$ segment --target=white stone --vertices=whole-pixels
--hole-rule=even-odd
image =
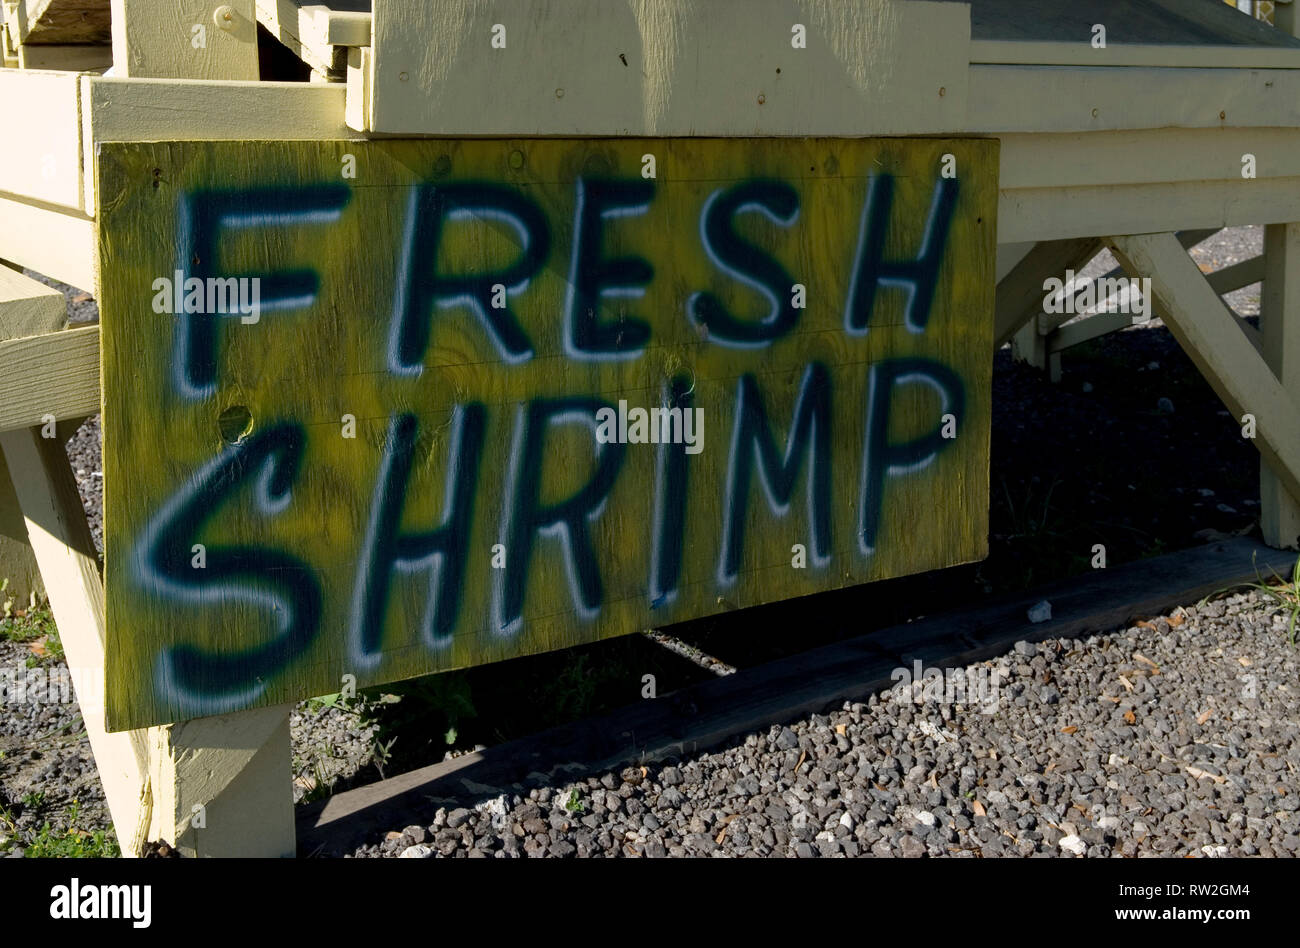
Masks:
[[[482,802],[475,806],[476,811],[489,815],[494,829],[500,830],[505,827],[509,810],[509,804],[505,793],[499,796]],[[567,793],[564,799],[568,799]]]
[[[1060,848],[1075,855],[1082,856],[1086,851],[1087,847],[1083,840],[1073,834],[1062,838],[1058,844]]]

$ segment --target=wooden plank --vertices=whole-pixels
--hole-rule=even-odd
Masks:
[[[1132,277],[1150,277],[1153,295],[1166,314],[1164,321],[1236,419],[1249,411],[1257,421],[1257,436],[1253,442],[1285,488],[1294,496],[1300,497],[1300,442],[1294,435],[1300,428],[1300,410],[1237,326],[1237,321],[1171,233],[1110,237],[1111,248]]]
[[[110,0],[27,0],[25,15],[18,20],[21,30],[19,40],[25,44],[84,45],[111,45]]]
[[[308,4],[302,8],[311,15],[313,28],[325,44],[346,47],[361,47],[370,46],[372,42],[371,15],[372,0],[330,0],[329,4]]]
[[[1300,398],[1300,223],[1273,225],[1265,228],[1264,267],[1259,323],[1265,359],[1272,374],[1292,398]],[[1274,469],[1262,464],[1260,469],[1261,527],[1266,542],[1278,547],[1296,547],[1300,542],[1300,495],[1288,490]]]
[[[490,5],[469,0],[444,0],[435,5],[380,3],[374,9],[369,131],[388,133],[455,135],[652,135],[657,136],[836,135],[890,135],[961,128],[965,117],[969,30],[967,6],[958,3],[849,0],[811,8],[797,0],[683,0],[674,4],[619,4],[593,0],[501,0]],[[493,48],[494,26],[505,27],[505,48]],[[794,47],[796,25],[806,28],[806,48]]]
[[[216,6],[206,0],[112,0],[113,61],[115,77],[229,80],[257,80],[258,72],[254,0],[231,0]]]
[[[839,708],[845,701],[861,701],[892,686],[896,668],[911,672],[913,659],[941,668],[989,659],[1008,652],[1015,642],[1086,636],[1118,629],[1137,619],[1161,615],[1216,591],[1289,571],[1292,558],[1252,541],[1239,539],[1148,559],[1065,580],[975,608],[876,631],[704,682],[680,691],[351,790],[298,809],[299,855],[342,856],[446,802],[465,807],[501,792],[514,793],[628,765],[684,759],[722,745],[736,737]],[[1053,604],[1053,619],[1042,623],[1027,622],[1027,609],[1045,598]]]
[[[66,321],[66,300],[61,292],[7,267],[0,267],[0,340],[53,332],[61,329]]]
[[[345,121],[346,89],[341,85],[319,85],[297,82],[269,82],[127,79],[82,76],[83,138],[88,143],[84,188],[88,208],[95,207],[95,147],[102,142],[169,140],[228,140],[233,141],[358,139],[363,136],[349,128]]]
[[[1300,192],[1300,177],[1257,180],[1185,182],[1165,184],[1001,191],[999,200],[998,231],[999,241],[1054,240],[1106,233],[1142,233],[1157,227],[1172,231],[1257,224],[1282,223],[1295,214],[1295,195]]]
[[[42,425],[44,416],[51,415],[58,420],[97,413],[99,400],[99,327],[91,326],[42,335],[0,341],[0,363],[4,373],[0,380],[0,432]]]
[[[0,70],[0,100],[5,103],[4,126],[8,144],[0,150],[0,189],[33,200],[82,209],[81,135],[78,79],[75,75],[25,70]]]
[[[1096,313],[1083,320],[1062,327],[1050,334],[1046,340],[1047,350],[1052,353],[1060,352],[1104,335],[1130,327],[1135,323],[1134,317],[1127,313]]]
[[[101,247],[111,723],[126,727],[327,693],[352,673],[360,686],[587,642],[693,616],[976,558],[985,555],[996,143],[985,140],[554,140],[102,144],[100,153]],[[195,252],[214,268],[202,277],[266,277],[256,320],[222,319],[211,349],[189,348],[210,317],[141,313],[172,300],[155,282],[190,273]],[[593,430],[599,406],[658,407],[676,386],[707,430],[703,445],[599,444]],[[225,463],[252,470],[292,462],[294,499],[219,497]],[[493,319],[483,284],[471,309],[423,255],[445,272],[501,273],[503,314]],[[465,567],[429,607],[435,558],[396,553],[400,526],[402,550],[443,541]],[[885,284],[874,301],[864,295],[927,245],[934,271],[914,270],[919,299]],[[264,649],[271,600],[294,612],[286,650]],[[172,576],[171,545],[205,544],[208,565]],[[306,267],[312,274],[281,313],[272,281]],[[218,182],[240,210],[204,210],[196,194]],[[445,193],[490,209],[443,218],[434,198]],[[754,438],[773,447],[752,477]],[[340,174],[343,153],[356,158],[356,185]],[[455,514],[454,532],[415,537]],[[959,184],[941,177],[945,154],[954,156]],[[200,495],[204,523],[181,524]],[[656,179],[642,178],[643,155],[655,155]],[[240,546],[251,571],[227,572]],[[344,437],[343,415],[353,416],[356,437]]]
[[[103,71],[114,65],[111,46],[63,45],[45,45],[23,44],[18,47],[19,67],[24,70],[54,70],[80,72]]]
[[[1173,69],[1130,67],[1049,67],[1002,65],[971,65],[969,72],[969,107],[965,131],[972,133],[1051,133],[1178,128],[1293,128],[1300,124],[1300,72],[1289,69]]]
[[[1266,270],[1265,257],[1260,255],[1207,274],[1206,279],[1219,295],[1223,295],[1265,280]]]
[[[89,124],[85,134],[87,143],[162,140],[278,140],[355,139],[361,137],[347,127],[344,117],[346,90],[339,86],[291,82],[228,82],[82,77],[83,110]]]
[[[1083,67],[1130,67],[1248,69],[1300,69],[1300,43],[1295,47],[1196,44],[1180,45],[1109,44],[1103,49],[1094,48],[1087,42],[1044,42],[971,40],[971,64],[996,64]]]
[[[1131,314],[1117,313],[1095,313],[1082,320],[1043,331],[1048,317],[1039,317],[1040,331],[1044,338],[1043,343],[1047,353],[1055,354],[1107,334],[1128,328],[1139,323]],[[1256,352],[1263,352],[1263,344],[1258,330],[1244,322],[1238,322],[1237,326]],[[1066,314],[1062,316],[1058,314],[1050,318],[1066,320],[1073,319],[1074,315]],[[1164,319],[1157,308],[1155,316]],[[1052,381],[1059,381],[1059,376]]]
[[[81,213],[46,205],[35,204],[13,198],[0,191],[0,259],[11,261],[75,287],[92,291],[95,287],[94,221]]]
[[[1138,619],[1164,615],[1172,609],[1236,587],[1290,575],[1296,558],[1247,538],[1235,538],[1064,579],[1040,587],[1030,595],[1003,597],[996,603],[952,617],[952,628],[945,629],[933,618],[868,635],[870,643],[896,658],[904,667],[919,659],[928,665],[949,666],[985,660],[1007,652],[1016,641],[1084,637],[1121,628]],[[1042,623],[1027,622],[1028,608],[1046,599],[1052,606],[1052,619]]]
[[[372,102],[373,50],[369,47],[349,49],[346,76],[347,97],[345,115],[348,125],[354,129],[363,129],[371,127],[370,107]]]
[[[1300,177],[1300,128],[1250,128],[1196,129],[1153,128],[1137,131],[1104,131],[1057,134],[1017,133],[999,135],[1001,142],[1000,186],[1005,190],[1143,184],[1209,180],[1242,181],[1243,155],[1254,155],[1257,178]]]

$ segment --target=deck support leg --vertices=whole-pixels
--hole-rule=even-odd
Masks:
[[[43,438],[39,428],[0,432],[0,450],[6,459],[31,543],[44,578],[87,731],[123,853],[135,856],[146,842],[162,839],[187,856],[291,856],[295,849],[287,704],[128,732],[106,732],[104,716],[104,592],[95,550],[71,468],[60,438]]]
[[[1292,398],[1300,397],[1300,223],[1268,225],[1265,230],[1265,272],[1260,304],[1260,328],[1263,345],[1263,355],[1274,375]],[[1261,526],[1265,542],[1274,547],[1293,548],[1300,544],[1300,505],[1295,494],[1288,492],[1268,465],[1261,463],[1260,478],[1261,504]]]
[[[1051,351],[1048,345],[1048,337],[1040,331],[1039,321],[1042,314],[1035,314],[1022,328],[1017,331],[1012,340],[1012,354],[1015,361],[1023,362],[1047,373],[1052,384],[1059,382],[1062,374],[1060,353]]]
[[[287,704],[192,720],[149,730],[155,735],[150,752],[150,783],[153,788],[153,835],[174,845],[183,856],[230,857],[242,856],[293,857],[296,852],[289,717],[293,705]]]

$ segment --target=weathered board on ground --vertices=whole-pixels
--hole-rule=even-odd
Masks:
[[[98,163],[104,403],[108,722],[119,730],[338,691],[348,681],[369,685],[573,645],[716,612],[978,559],[986,553],[997,143],[978,140],[619,140],[103,144]],[[641,413],[659,409],[653,431]]]

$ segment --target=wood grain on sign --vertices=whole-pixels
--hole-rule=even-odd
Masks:
[[[359,687],[588,642],[707,614],[977,559],[986,554],[997,142],[980,140],[654,139],[103,144],[98,177],[104,389],[109,722],[117,729],[336,692],[351,674]],[[634,410],[670,408],[697,423],[669,444],[643,443]],[[244,278],[246,311],[215,314]],[[205,291],[177,301],[166,280]],[[621,437],[604,411],[629,420]]]

